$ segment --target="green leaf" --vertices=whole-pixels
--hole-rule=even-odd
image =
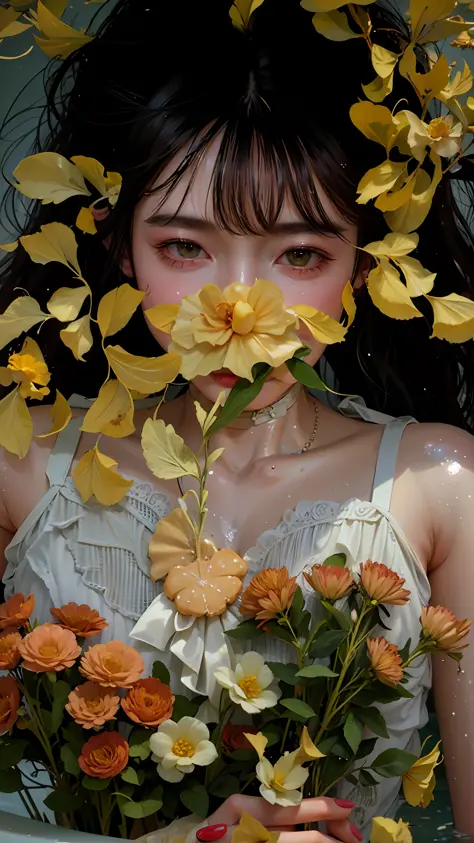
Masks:
[[[408,640],[403,648],[399,650],[399,655],[402,659],[402,663],[406,661],[410,653],[411,641],[411,639],[408,639]]]
[[[163,663],[157,660],[153,662],[152,671],[152,677],[160,680],[166,685],[170,686],[170,673],[168,669]]]
[[[371,769],[379,775],[385,778],[402,776],[417,761],[418,756],[396,748],[392,748],[384,751],[372,762]]]
[[[310,648],[309,654],[311,658],[325,658],[331,655],[346,638],[348,634],[348,630],[329,630],[324,632],[314,640]]]
[[[347,558],[345,553],[337,553],[333,554],[323,561],[323,566],[337,567],[344,568],[346,563],[346,558]]]
[[[326,600],[322,600],[321,602],[326,609],[335,619],[340,627],[349,631],[353,626],[353,622],[350,616],[339,610],[334,607],[330,602]]]
[[[390,687],[378,681],[372,686],[376,694],[375,701],[384,703],[388,703],[397,700],[402,697],[405,698],[413,698],[413,694],[404,688],[400,684],[395,687]]]
[[[356,753],[362,740],[364,728],[362,723],[358,719],[353,712],[349,712],[344,724],[344,737],[354,753]]]
[[[311,612],[305,609],[302,613],[296,630],[298,637],[303,639],[307,639],[311,620],[312,619]]]
[[[338,735],[328,735],[322,738],[318,743],[318,749],[325,755],[329,755],[332,751],[333,747],[335,746],[338,741]]]
[[[364,758],[368,756],[373,752],[378,739],[379,738],[369,738],[361,741],[360,745],[356,753],[355,758],[356,760]]]
[[[62,744],[60,751],[60,757],[64,765],[64,768],[67,773],[71,775],[78,776],[80,773],[80,769],[77,758],[78,758],[77,754],[73,750],[70,744]]]
[[[63,741],[70,745],[72,752],[78,757],[81,753],[82,748],[88,737],[80,726],[74,722],[70,722],[67,726],[62,728],[62,733]]]
[[[121,774],[122,780],[133,785],[137,785],[138,786],[142,785],[145,779],[145,770],[136,770],[133,766],[128,766]]]
[[[304,361],[294,357],[286,361],[286,366],[294,378],[302,384],[310,388],[322,391],[327,391],[327,388],[319,376],[313,368]]]
[[[291,623],[294,628],[297,628],[301,620],[305,604],[303,594],[301,588],[298,586],[295,592],[292,603],[290,611],[290,617]]]
[[[224,775],[219,777],[209,784],[208,789],[210,794],[217,797],[225,799],[232,795],[240,792],[240,786],[239,779],[230,775]]]
[[[281,741],[282,736],[282,732],[275,726],[269,723],[269,725],[261,729],[262,734],[266,737],[268,742],[266,747],[270,747]]]
[[[272,370],[267,364],[256,364],[251,371],[254,376],[253,382],[241,378],[232,389],[224,405],[220,410],[216,419],[209,430],[208,437],[212,436],[223,427],[227,425],[244,411],[247,406],[258,396],[264,385],[266,378]]]
[[[0,743],[0,770],[4,770],[18,764],[20,762],[24,755],[25,750],[28,745],[28,741],[8,738]]]
[[[254,761],[255,757],[255,750],[238,749],[233,751],[229,753],[229,757],[234,761],[239,762]]]
[[[297,684],[296,674],[297,676],[298,666],[295,664],[283,664],[272,662],[266,663],[274,675],[274,676],[286,683],[293,686]]]
[[[79,794],[75,794],[68,792],[55,790],[44,799],[44,805],[52,811],[56,813],[62,813],[77,811],[83,803],[83,799]]]
[[[195,785],[194,787],[181,792],[180,797],[181,801],[185,807],[193,813],[202,818],[208,817],[209,807],[209,797],[206,788],[202,785]]]
[[[307,678],[311,679],[325,677],[336,677],[339,675],[326,666],[318,664],[314,664],[305,667],[298,671],[296,675],[298,677]]]
[[[322,773],[322,779],[321,784],[327,786],[335,782],[340,780],[348,769],[351,762],[347,759],[341,758],[331,754],[322,760],[322,765],[321,769]]]
[[[151,731],[144,729],[134,729],[129,737],[129,757],[137,757],[143,760],[147,759],[151,752],[149,744],[151,733]]]
[[[311,354],[311,349],[307,346],[302,346],[296,350],[293,356],[293,357],[298,359],[302,359],[310,354]]]
[[[195,702],[182,695],[176,695],[173,709],[172,720],[178,721],[185,716],[189,716],[194,717],[198,711],[199,705]]]
[[[101,791],[106,789],[111,782],[111,778],[104,779],[91,777],[87,775],[85,775],[82,780],[81,784],[86,790],[97,791]]]
[[[291,698],[280,700],[280,704],[285,708],[292,712],[301,716],[308,719],[311,717],[316,716],[316,712],[306,703],[302,700]]]
[[[263,634],[263,630],[257,628],[257,623],[253,620],[243,621],[237,628],[227,630],[225,633],[228,637],[238,640],[249,640],[258,637]]]
[[[163,795],[163,790],[161,786],[157,786],[148,797],[139,802],[127,801],[122,805],[121,810],[124,815],[134,819],[142,819],[156,813],[158,811],[162,808],[163,802],[162,793]]]
[[[51,684],[52,684],[56,683],[57,679],[57,675],[56,672],[47,672],[46,674],[47,678]]]
[[[163,816],[173,821],[179,814],[179,794],[168,786],[164,791],[163,804],[161,810]]]
[[[265,630],[266,634],[283,641],[287,643],[293,643],[293,638],[290,632],[287,628],[282,626],[277,623],[270,623],[269,626],[265,625]],[[263,628],[261,631],[264,632]]]
[[[373,734],[383,738],[389,738],[389,734],[386,725],[384,717],[376,707],[361,707],[354,710],[354,711],[360,721],[371,730]]]
[[[64,718],[65,708],[71,688],[68,683],[62,680],[57,680],[53,687],[53,699],[51,723],[52,734],[58,732]]]
[[[366,786],[375,786],[380,783],[375,778],[369,771],[365,769],[361,769],[359,772],[359,781],[361,785]]]
[[[24,787],[19,770],[12,768],[0,770],[0,792],[7,793],[15,793],[21,791]]]

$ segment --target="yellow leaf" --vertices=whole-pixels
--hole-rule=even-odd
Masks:
[[[350,27],[347,16],[342,12],[334,10],[326,13],[314,14],[312,22],[317,32],[330,40],[340,42],[357,38],[363,37],[362,33],[354,32]]]
[[[372,102],[377,103],[382,102],[384,98],[393,91],[393,71],[388,77],[384,78],[377,76],[373,81],[367,85],[362,85],[362,88],[365,94]]]
[[[28,197],[41,200],[43,204],[59,203],[75,195],[91,195],[86,185],[79,169],[65,157],[55,152],[43,152],[24,158],[12,173],[18,182],[14,186],[20,192]]]
[[[97,317],[100,331],[103,337],[111,336],[126,326],[136,309],[144,298],[146,294],[135,289],[129,283],[124,283],[103,296],[99,303]]]
[[[44,438],[48,436],[57,434],[66,427],[70,420],[72,415],[70,407],[67,401],[61,393],[56,389],[56,397],[53,405],[49,409],[49,414],[52,420],[52,427],[46,434],[37,434],[37,438]]]
[[[83,285],[75,288],[63,287],[54,292],[47,304],[48,311],[57,319],[64,322],[76,319],[83,304],[86,298],[89,294],[88,288]]]
[[[21,395],[17,386],[0,401],[0,445],[7,451],[14,454],[22,459],[27,453],[32,439],[33,431],[33,427],[31,417],[25,400]]]
[[[357,204],[365,204],[370,200],[391,189],[406,169],[407,162],[394,162],[387,160],[380,165],[374,168],[369,169],[358,184],[357,191],[360,194],[357,200]]]
[[[340,8],[346,4],[346,0],[302,0],[301,5],[304,9],[317,13],[325,13]],[[376,0],[357,0],[356,5],[364,6],[376,2]]]
[[[463,70],[456,73],[453,80],[441,91],[441,97],[447,100],[464,95],[472,89],[473,81],[473,75],[468,65],[465,61]]]
[[[297,305],[291,308],[306,326],[317,341],[326,344],[331,344],[341,342],[344,338],[347,329],[343,326],[335,319],[326,315],[314,308],[308,305]]]
[[[65,59],[74,51],[93,40],[92,36],[88,35],[83,31],[78,31],[63,22],[39,0],[38,1],[36,13],[30,14],[43,38],[35,36],[35,41],[45,54],[50,58],[60,58]]]
[[[40,232],[20,237],[20,241],[34,263],[45,264],[52,262],[59,262],[71,269],[80,277],[80,270],[77,260],[77,243],[73,231],[66,225],[57,222],[53,222],[42,226]]]
[[[418,246],[419,238],[418,234],[406,234],[391,233],[386,235],[382,241],[374,241],[363,247],[363,251],[367,252],[372,255],[378,257],[397,257],[407,255]]]
[[[130,354],[120,346],[106,346],[105,354],[116,376],[128,389],[137,391],[143,394],[152,394],[162,390],[177,377],[181,364],[181,356],[176,353],[163,354],[162,356],[149,358]]]
[[[451,342],[462,343],[474,338],[474,302],[460,295],[453,293],[443,297],[426,296],[432,306],[434,317],[432,337],[436,337]]]
[[[183,439],[177,434],[171,424],[166,425],[162,419],[153,420],[148,418],[143,425],[141,442],[144,456],[148,467],[157,478],[164,479],[173,479],[184,476],[192,476],[199,480],[199,465],[195,456],[190,448],[185,444]]]
[[[432,179],[425,170],[419,170],[416,175],[413,190],[407,201],[396,210],[385,213],[385,221],[392,230],[408,234],[418,228],[426,218],[430,210],[434,194],[442,177],[441,159],[433,150],[430,155],[435,164],[435,169]]]
[[[376,105],[371,102],[364,101],[356,103],[351,107],[349,112],[351,120],[356,127],[369,139],[378,143],[385,147],[387,151],[391,148],[399,130],[399,128],[395,122],[391,112],[386,106]]]
[[[307,728],[305,725],[302,730],[300,741],[300,749],[297,757],[298,763],[303,763],[306,761],[310,761],[326,757],[316,746],[310,736]]]
[[[150,576],[153,582],[165,578],[169,571],[178,565],[188,565],[196,560],[196,546],[194,534],[187,518],[181,507],[177,507],[170,512],[170,514],[158,521],[154,533],[149,542],[148,551],[150,559]]]
[[[449,82],[450,76],[450,68],[446,58],[443,52],[432,68],[426,73],[419,73],[416,69],[416,58],[413,45],[410,45],[404,52],[400,60],[399,67],[400,74],[409,80],[421,96],[431,98],[439,95]]]
[[[2,250],[8,252],[12,252],[16,250],[18,246],[19,241],[17,240],[10,243],[8,243],[0,244],[0,250]]]
[[[174,325],[177,316],[180,309],[180,305],[157,305],[144,311],[145,316],[148,319],[152,326],[166,333],[170,333]]]
[[[247,28],[249,24],[250,18],[253,13],[263,2],[263,0],[234,0],[233,4],[230,9],[229,12],[233,25],[237,28],[243,30]]]
[[[0,369],[0,386],[7,387],[11,385],[13,381],[13,377],[12,372],[8,367],[2,366]]]
[[[81,173],[97,190],[102,196],[105,196],[107,192],[105,184],[104,166],[98,161],[92,157],[80,156],[72,156],[71,160]]]
[[[79,212],[75,224],[78,229],[84,232],[92,235],[97,233],[97,229],[94,216],[90,207],[87,208],[83,207]]]
[[[424,0],[410,0],[409,11],[411,21],[412,35],[412,40],[416,42],[424,35],[426,30],[434,23],[440,19],[444,19],[452,13],[456,5],[456,0]]]
[[[92,404],[85,415],[81,428],[84,432],[100,433],[113,438],[120,438],[130,435],[136,429],[133,423],[134,407],[129,391],[116,378],[108,381],[102,386],[96,399]]]
[[[72,352],[75,358],[84,362],[84,355],[89,351],[92,346],[93,342],[90,326],[90,318],[88,314],[76,320],[60,331],[60,337],[62,341]]]
[[[397,63],[399,56],[395,53],[376,44],[372,46],[371,54],[372,64],[378,76],[385,79],[392,75]]]
[[[243,811],[239,823],[233,832],[231,839],[231,843],[277,843],[280,835],[278,831],[270,831],[263,826],[257,819]]]
[[[403,320],[423,316],[412,302],[405,285],[401,282],[399,272],[383,257],[378,266],[369,273],[367,280],[368,291],[374,304],[378,307],[381,312],[392,318]]]
[[[342,304],[348,316],[347,329],[351,326],[354,320],[356,313],[356,305],[354,299],[352,286],[351,281],[348,281],[345,286],[343,290],[342,297]]]
[[[260,759],[263,757],[268,741],[268,739],[260,732],[256,734],[244,733],[245,737],[249,741],[256,751]]]
[[[225,392],[223,391],[219,393],[219,395],[208,413],[202,408],[198,401],[194,401],[194,404],[196,412],[196,416],[204,438],[206,438],[208,432],[217,417],[220,407],[224,405],[225,401]]]
[[[72,472],[74,483],[85,503],[94,496],[98,502],[106,506],[112,506],[122,500],[129,488],[133,485],[133,480],[127,480],[116,470],[117,462],[111,458],[101,453],[96,446],[83,455]]]
[[[51,318],[49,314],[42,312],[40,306],[36,300],[29,296],[20,296],[15,299],[11,303],[0,317],[0,349],[5,347],[13,340],[38,323]]]
[[[454,20],[440,20],[432,25],[418,40],[419,45],[423,45],[446,39],[447,38],[456,38],[466,27],[466,23]]]
[[[375,207],[383,212],[394,211],[408,203],[412,196],[416,182],[416,176],[414,177],[409,177],[407,181],[398,190],[396,184],[394,190],[388,192],[380,195],[375,202]]]
[[[408,824],[399,819],[398,823],[393,819],[382,817],[375,817],[372,821],[372,828],[370,836],[370,843],[413,843],[412,836]]]
[[[429,293],[433,287],[434,281],[436,277],[436,273],[431,273],[423,267],[421,263],[416,259],[406,256],[395,258],[395,262],[402,271],[404,276],[408,292],[411,297],[415,297]]]

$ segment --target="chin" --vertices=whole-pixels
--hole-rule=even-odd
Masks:
[[[246,409],[253,410],[258,410],[275,402],[279,399],[294,385],[295,381],[288,373],[288,380],[272,377],[266,381],[261,391],[254,401],[251,402]],[[202,395],[210,401],[214,402],[222,391],[225,391],[226,398],[232,387],[232,383],[221,382],[220,379],[213,375],[203,377],[199,376],[194,379],[193,383]]]

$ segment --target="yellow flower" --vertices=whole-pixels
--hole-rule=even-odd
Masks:
[[[231,843],[277,843],[279,836],[279,832],[270,832],[256,819],[245,812],[243,812],[240,820],[232,835]]]
[[[458,34],[457,38],[450,42],[451,46],[457,47],[462,49],[469,48],[474,48],[474,40],[470,36],[468,31],[464,31]]]
[[[399,819],[398,823],[392,819],[381,817],[375,817],[372,822],[372,829],[370,837],[370,843],[412,843],[412,836],[408,824]]]
[[[20,395],[24,398],[34,398],[41,401],[45,395],[49,394],[49,390],[46,385],[48,384],[51,377],[38,344],[30,338],[27,338],[20,352],[10,355],[8,361],[7,370],[12,380],[19,385],[19,389]]]
[[[259,791],[262,797],[271,804],[286,807],[298,805],[302,799],[301,789],[309,775],[309,770],[302,767],[300,763],[301,757],[301,752],[299,748],[280,757],[274,766],[263,754],[268,740],[259,732],[257,735],[251,734],[245,734],[248,741],[253,745],[259,756],[260,760],[256,767],[256,775],[261,783]]]
[[[422,609],[422,614],[420,620],[422,627],[424,637],[434,643],[437,649],[447,652],[455,652],[463,649],[467,647],[467,643],[462,643],[470,631],[472,621],[463,620],[459,620],[446,608],[439,606],[427,606]]]
[[[440,742],[438,742],[431,752],[427,755],[419,758],[407,772],[403,776],[403,788],[405,799],[411,806],[426,808],[434,798],[433,793],[436,782],[434,771],[435,767],[440,764],[440,752],[439,748]]]
[[[463,132],[463,128],[460,122],[454,123],[454,118],[451,114],[433,119],[427,124],[411,111],[400,112],[405,115],[409,124],[409,129],[407,141],[413,156],[419,161],[424,161],[426,146],[431,148],[442,157],[450,158],[456,154],[461,147]]]
[[[252,367],[257,363],[265,363],[276,368],[292,357],[294,353],[302,344],[295,333],[298,323],[297,317],[286,310],[282,293],[274,283],[258,279],[252,287],[235,282],[221,291],[216,285],[206,285],[196,294],[185,296],[171,331],[170,352],[178,352],[182,357],[181,373],[188,380],[225,368],[240,377],[252,380]]]

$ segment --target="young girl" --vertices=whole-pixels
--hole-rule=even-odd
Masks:
[[[391,612],[389,640],[401,645],[418,634],[421,607],[430,601],[448,606],[459,617],[473,616],[474,573],[472,564],[474,472],[472,343],[452,344],[431,338],[427,319],[395,320],[381,314],[366,291],[370,257],[356,247],[383,238],[387,231],[381,213],[355,200],[360,177],[382,159],[377,147],[354,127],[347,114],[374,73],[364,38],[333,42],[316,33],[309,13],[293,0],[267,0],[254,11],[249,29],[233,27],[223,0],[156,2],[119,0],[92,41],[67,59],[53,77],[48,90],[51,136],[37,149],[94,157],[124,177],[119,202],[98,224],[99,236],[82,236],[80,265],[97,298],[126,280],[146,294],[142,307],[179,302],[209,282],[223,288],[234,281],[251,286],[259,277],[277,284],[289,305],[303,302],[339,320],[344,286],[351,278],[358,315],[344,342],[326,348],[305,331],[300,335],[312,352],[306,360],[334,379],[335,389],[347,397],[335,411],[294,382],[287,369],[275,369],[248,411],[214,436],[213,446],[226,448],[209,479],[208,536],[219,546],[231,546],[245,558],[251,572],[284,565],[302,582],[302,569],[334,552],[345,552],[352,566],[368,559],[385,563],[405,579],[412,596],[408,607]],[[46,622],[51,607],[74,601],[95,607],[110,623],[101,640],[127,637],[162,586],[151,581],[147,545],[157,522],[175,506],[187,485],[156,480],[147,469],[140,446],[141,428],[157,404],[151,399],[137,408],[133,435],[107,441],[107,452],[134,483],[123,502],[110,508],[83,502],[71,479],[71,471],[96,438],[79,430],[88,398],[96,395],[106,375],[103,357],[93,348],[84,362],[75,361],[46,322],[40,341],[56,387],[70,399],[75,418],[55,440],[36,438],[24,460],[3,454],[0,513],[6,597],[17,591],[35,594],[35,616]],[[359,792],[355,811],[342,800],[306,799],[298,809],[274,809],[260,798],[232,797],[209,822],[236,823],[242,810],[250,811],[268,827],[282,829],[280,843],[354,842],[368,836],[371,816],[395,814],[399,782],[389,779],[372,794]],[[474,809],[469,782],[474,780],[474,652],[467,650],[461,673],[450,659],[437,659],[434,688],[457,830],[474,835]],[[435,295],[472,295],[472,239],[446,176],[438,187],[415,254],[436,276]],[[200,441],[192,400],[207,406],[238,380],[229,370],[219,370],[200,377],[159,412],[194,450]],[[410,750],[417,745],[417,731],[426,721],[426,697],[432,681],[427,659],[411,669],[412,699],[403,699],[384,710],[391,738],[383,744]],[[5,265],[0,292],[3,311],[22,287],[44,305],[54,290],[68,283],[60,264],[34,265],[20,249]],[[169,335],[151,328],[139,311],[119,336],[120,344],[135,354],[155,354],[169,346]],[[396,52],[405,36],[404,23],[377,3],[370,6],[374,39]],[[61,204],[35,207],[22,234],[56,219],[73,226],[80,206],[73,198]],[[412,88],[400,77],[386,103],[392,109],[401,97],[419,111]],[[295,824],[327,820],[327,833],[293,831]],[[267,659],[283,660],[282,652],[260,638],[257,645]],[[36,433],[48,430],[47,407],[33,411]],[[164,654],[177,682],[184,666],[175,653]],[[345,786],[335,794],[346,798],[351,790]],[[150,664],[157,652],[145,649]]]

